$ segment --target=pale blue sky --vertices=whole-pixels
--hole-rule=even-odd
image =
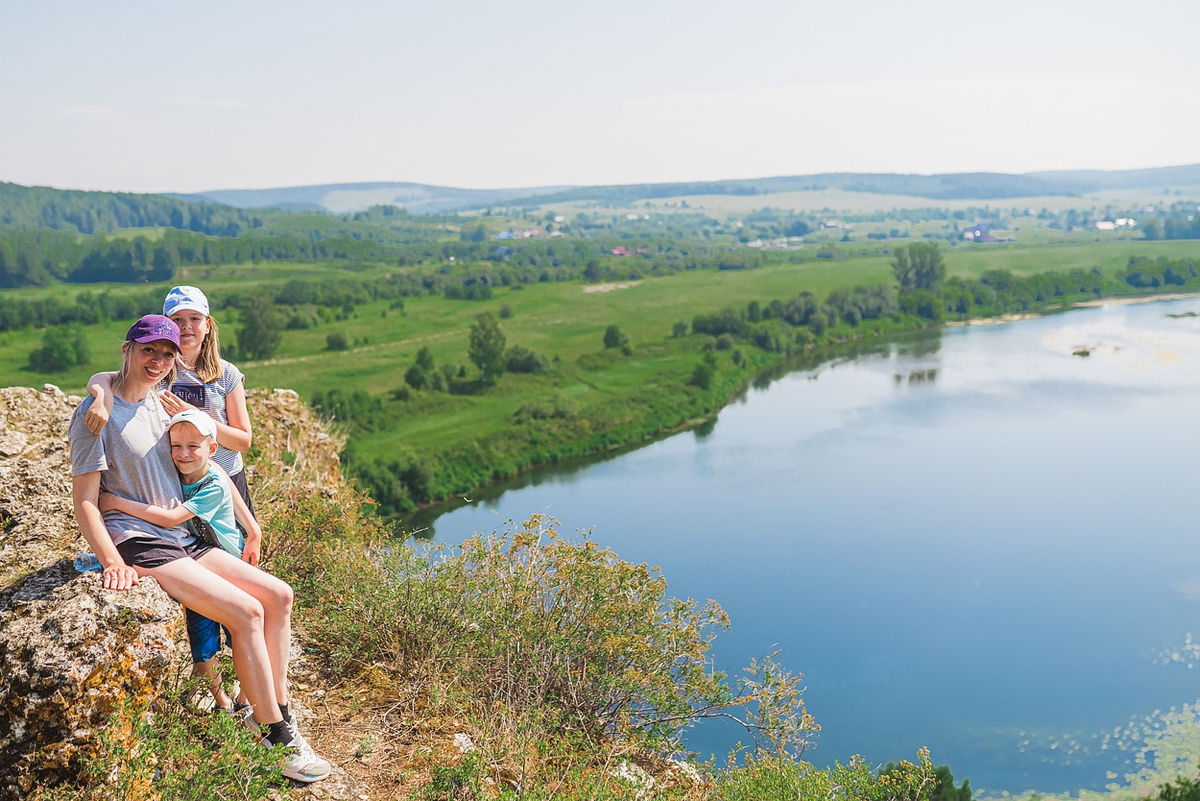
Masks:
[[[1200,24],[1200,3],[1172,0],[1129,3],[1040,0],[982,5],[921,0],[814,2],[742,1],[563,3],[532,0],[415,3],[354,0],[339,2],[26,2],[0,4],[0,180],[65,187],[141,191],[185,191],[385,180],[481,187],[703,180],[834,171],[935,172],[1147,167],[1200,162],[1200,57],[1192,40]]]

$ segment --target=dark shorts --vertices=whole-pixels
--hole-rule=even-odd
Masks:
[[[233,647],[231,636],[228,629],[215,621],[209,619],[190,609],[186,609],[186,622],[192,659],[194,663],[206,662],[214,657],[222,649],[221,634],[224,630],[225,643]]]
[[[136,535],[116,545],[116,547],[126,565],[150,569],[157,568],[182,558],[198,559],[215,547],[197,540],[185,546],[148,535]]]

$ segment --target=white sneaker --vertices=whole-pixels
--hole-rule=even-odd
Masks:
[[[299,731],[297,722],[294,713],[289,713],[288,717],[283,719],[293,739],[293,746],[309,748],[308,744]]]
[[[331,769],[329,762],[316,755],[308,744],[301,739],[294,740],[291,744],[284,746],[279,746],[270,742],[269,738],[264,737],[260,742],[268,747],[282,747],[288,752],[282,767],[282,772],[285,777],[304,783],[310,783],[322,780],[329,776]]]

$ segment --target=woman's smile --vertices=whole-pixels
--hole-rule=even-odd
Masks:
[[[172,364],[176,357],[176,351],[171,344],[161,341],[146,343],[137,343],[134,347],[134,357],[136,366],[146,378],[147,382],[153,384],[158,383],[169,371]]]

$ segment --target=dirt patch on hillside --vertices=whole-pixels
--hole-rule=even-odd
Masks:
[[[630,281],[628,282],[609,283],[586,285],[582,288],[585,293],[602,293],[631,288],[643,283],[640,281]]]

